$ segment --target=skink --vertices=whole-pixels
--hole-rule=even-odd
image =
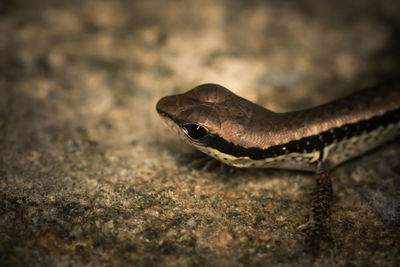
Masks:
[[[229,165],[237,167],[266,167],[304,170],[318,173],[317,184],[312,196],[312,210],[309,225],[311,236],[319,235],[328,213],[332,191],[329,171],[340,164],[380,145],[400,135],[400,87],[398,83],[389,83],[362,90],[340,99],[309,109],[284,113],[275,113],[236,95],[227,89],[217,84],[202,84],[182,94],[167,96],[159,100],[156,107],[159,114],[183,139],[199,150]]]

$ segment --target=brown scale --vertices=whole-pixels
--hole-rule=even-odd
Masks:
[[[332,192],[329,170],[345,161],[377,146],[400,134],[400,84],[390,83],[360,91],[348,96],[313,108],[288,113],[275,113],[234,94],[224,87],[214,84],[203,84],[183,94],[164,97],[157,104],[157,111],[163,119],[191,144],[202,151],[230,165],[244,167],[258,166],[265,161],[264,167],[288,167],[303,170],[317,171],[316,186],[312,196],[312,207],[311,216],[306,228],[312,244],[318,247],[318,242],[314,242],[321,233],[328,214]],[[319,159],[313,161],[315,153],[319,153]]]
[[[400,108],[400,90],[393,85],[384,87],[375,87],[357,92],[347,97],[309,109],[294,112],[282,113],[275,113],[253,103],[234,94],[224,87],[213,84],[203,84],[183,94],[165,97],[158,102],[157,107],[159,111],[169,115],[172,119],[200,124],[208,129],[213,133],[217,133],[222,138],[242,147],[257,147],[264,148],[284,143],[290,140],[296,140],[306,136],[315,135],[327,130],[363,120]]]

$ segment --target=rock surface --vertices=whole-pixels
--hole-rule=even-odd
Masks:
[[[336,169],[332,174],[335,196],[330,223],[332,241],[317,258],[304,251],[304,236],[297,227],[306,222],[314,176],[308,173],[278,170],[255,170],[229,169],[222,172],[194,170],[184,160],[191,150],[160,121],[155,111],[155,103],[161,96],[185,91],[203,82],[220,83],[240,95],[276,111],[283,111],[316,105],[396,75],[400,65],[400,5],[397,0],[380,1],[272,1],[180,1],[176,0],[126,1],[87,0],[83,1],[38,1],[8,0],[0,2],[0,162],[0,265],[37,266],[160,265],[164,266],[199,265],[221,266],[288,265],[397,265],[400,261],[400,144],[398,140]]]

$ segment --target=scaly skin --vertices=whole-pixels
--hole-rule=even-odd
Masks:
[[[234,94],[224,87],[214,84],[203,84],[183,94],[164,97],[157,104],[157,110],[161,117],[186,141],[201,151],[229,165],[237,167],[270,167],[313,171],[317,173],[316,186],[312,194],[310,221],[306,225],[308,245],[313,252],[319,248],[319,240],[324,230],[325,222],[328,217],[332,194],[331,178],[329,172],[335,166],[376,147],[400,135],[400,84],[392,83],[363,90],[348,96],[313,108],[288,113],[275,113]]]

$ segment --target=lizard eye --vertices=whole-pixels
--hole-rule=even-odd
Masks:
[[[208,131],[204,127],[194,124],[187,124],[182,127],[186,135],[195,140],[198,140],[204,137],[208,134]]]

